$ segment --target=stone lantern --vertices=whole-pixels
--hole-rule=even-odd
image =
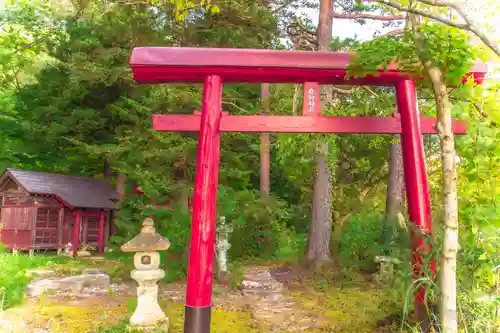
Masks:
[[[387,283],[391,282],[394,276],[394,266],[401,263],[397,258],[393,258],[385,256],[375,256],[375,262],[379,264],[379,273],[374,274],[374,278],[377,283]]]
[[[219,277],[223,276],[228,272],[227,265],[227,253],[231,246],[229,242],[229,236],[233,230],[232,226],[225,224],[225,216],[220,216],[218,225],[216,229],[217,233],[217,242],[216,246],[219,265]]]
[[[133,328],[143,330],[151,330],[160,327],[168,332],[168,318],[161,309],[158,303],[158,287],[157,282],[165,276],[165,272],[160,268],[160,254],[157,252],[167,250],[170,246],[169,240],[156,233],[153,220],[150,218],[146,218],[143,223],[141,232],[134,238],[121,247],[122,252],[135,252],[134,261],[135,270],[131,271],[131,277],[138,282],[137,294],[138,298],[137,308],[130,319],[130,324]]]

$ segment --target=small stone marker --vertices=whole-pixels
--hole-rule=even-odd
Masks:
[[[228,259],[227,258],[227,253],[231,246],[228,240],[230,234],[233,230],[232,226],[226,225],[224,216],[221,216],[218,225],[216,229],[218,237],[217,238],[217,244],[216,244],[219,267],[218,274],[219,272],[219,278],[221,278],[226,274],[228,270],[227,263]]]
[[[136,269],[131,273],[131,277],[138,282],[137,294],[138,298],[137,308],[130,319],[130,324],[134,329],[145,330],[153,330],[159,328],[165,332],[168,332],[168,318],[161,309],[158,303],[158,287],[157,282],[165,276],[165,272],[159,268],[160,264],[160,254],[156,251],[162,251],[167,250],[170,246],[169,240],[156,233],[153,220],[150,218],[145,218],[141,232],[134,238],[121,247],[122,252],[136,252],[134,259],[134,265]]]
[[[384,284],[385,283],[390,283],[394,276],[394,266],[401,263],[398,259],[385,256],[376,256],[374,261],[380,265],[379,272],[373,276],[376,282]]]

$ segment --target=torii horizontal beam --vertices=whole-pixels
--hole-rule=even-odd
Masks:
[[[402,133],[401,122],[400,118],[372,117],[322,116],[261,116],[257,115],[243,116],[222,114],[219,129],[222,132],[249,132],[264,133],[268,132],[287,133],[308,133],[369,134],[398,134]],[[153,128],[158,131],[179,132],[195,132],[199,131],[201,123],[201,115],[169,115],[157,114],[152,116],[153,124]],[[437,134],[436,125],[437,122],[435,118],[420,117],[420,126],[422,134]],[[462,121],[458,121],[453,119],[453,129],[455,134],[466,135],[466,123]]]
[[[348,85],[363,85],[392,86],[401,81],[409,79],[416,80],[421,79],[410,73],[398,73],[397,63],[389,65],[386,71],[380,71],[377,76],[371,75],[354,78],[347,78],[349,62],[355,57],[355,53],[339,52],[324,52],[252,49],[197,48],[173,47],[138,47],[133,49],[130,62],[135,81],[142,84],[173,82],[202,82],[207,76],[216,75],[220,77],[224,83],[235,82],[301,83],[313,80],[321,84]],[[472,67],[468,76],[472,76],[477,83],[481,83],[487,72],[486,64],[478,62]]]

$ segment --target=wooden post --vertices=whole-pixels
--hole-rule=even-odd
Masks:
[[[88,220],[89,216],[88,213],[84,212],[82,212],[81,217],[81,225],[80,240],[81,244],[88,244]]]
[[[36,233],[37,229],[36,227],[37,223],[38,209],[36,206],[34,206],[30,209],[33,213],[31,229],[32,229],[31,238],[31,242],[29,250],[31,251],[32,248],[36,246]]]
[[[321,116],[321,109],[320,88],[318,82],[305,82],[304,85],[302,115],[305,116]]]
[[[184,329],[184,333],[193,333],[210,332],[211,303],[212,291],[212,271],[213,267],[217,189],[220,152],[220,131],[222,83],[221,76],[209,76],[204,79],[203,100],[200,131],[198,141],[198,148],[192,219],[192,230],[188,271]]]
[[[102,255],[104,251],[104,220],[105,216],[104,215],[104,211],[101,211],[99,217],[99,226],[98,245],[98,250],[100,255]]]
[[[429,250],[431,245],[426,243],[422,236],[431,235],[432,223],[429,192],[426,168],[424,154],[423,139],[421,133],[417,103],[415,83],[409,79],[396,84],[396,93],[397,103],[401,118],[402,134],[401,138],[403,157],[403,162],[406,190],[409,218],[414,225],[413,231],[411,235],[411,239],[413,254],[412,258],[414,277],[416,280],[422,276],[423,254]],[[422,318],[426,311],[426,291],[425,287],[421,287],[417,290],[415,301],[417,316]],[[432,273],[435,274],[435,262],[430,265]]]
[[[80,210],[76,210],[74,214],[75,218],[74,226],[73,231],[73,257],[76,257],[78,252],[79,244],[80,229],[81,217],[81,212]]]
[[[63,245],[63,228],[64,210],[64,206],[61,206],[59,210],[58,227],[58,254]]]

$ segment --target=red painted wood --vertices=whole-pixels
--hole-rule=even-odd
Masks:
[[[100,217],[101,215],[101,213],[92,213],[80,211],[80,216],[85,217]]]
[[[135,184],[133,188],[133,193],[136,194],[140,194],[140,195],[144,194],[144,192],[140,186],[136,184]]]
[[[396,91],[397,103],[401,119],[402,130],[401,140],[402,144],[404,172],[407,198],[409,218],[415,225],[417,230],[424,234],[431,235],[432,222],[429,191],[424,153],[423,140],[420,128],[415,83],[412,81],[404,81],[396,85]],[[415,277],[420,277],[421,273],[420,269],[423,263],[422,251],[428,250],[430,244],[425,244],[423,238],[416,234],[412,234],[413,261],[413,265]],[[421,304],[425,303],[426,290],[424,286],[417,291],[415,300],[416,304]],[[432,263],[433,269],[436,265]]]
[[[103,211],[102,210],[99,214],[99,231],[98,244],[98,248],[99,254],[101,254],[102,255],[104,251],[104,224],[105,212]]]
[[[7,205],[3,205],[2,208],[26,208],[43,207],[41,208],[48,207],[61,207],[59,206],[53,206],[47,205],[41,206],[33,204],[19,204],[21,205],[15,204],[5,204]]]
[[[65,206],[71,209],[73,209],[73,207],[69,204],[60,198],[59,196],[55,195],[54,197]]]
[[[32,235],[32,230],[0,230],[0,240],[4,246],[10,249],[27,250],[33,248]]]
[[[63,234],[64,216],[64,208],[62,205],[59,209],[58,220],[58,248],[62,248],[63,244]]]
[[[303,104],[303,108],[302,115],[305,116],[321,116],[321,104],[319,84],[316,82],[304,82]]]
[[[319,116],[315,117],[293,116],[230,116],[222,115],[220,123],[220,132],[260,132],[317,133],[347,133],[370,134],[396,134],[401,133],[401,121],[396,118],[372,117],[349,117]],[[181,115],[153,115],[153,128],[158,131],[166,131],[177,132],[190,131],[195,132],[200,128],[201,120],[201,116]],[[437,134],[435,127],[437,121],[433,118],[428,118],[420,117],[421,130],[423,134]],[[466,122],[453,120],[454,131],[457,135],[466,133]]]
[[[212,287],[212,278],[214,247],[217,190],[220,146],[220,136],[219,125],[221,117],[221,105],[222,83],[221,78],[217,76],[208,76],[204,82],[203,99],[203,108],[199,130],[197,162],[193,203],[192,224],[192,230],[188,271],[186,298],[186,307],[206,307],[211,305]],[[209,332],[209,327],[205,327],[198,332]],[[191,319],[186,317],[186,322]]]
[[[346,79],[347,71],[342,69],[316,69],[282,68],[222,67],[168,67],[164,66],[146,67],[136,66],[132,65],[132,71],[136,82],[140,84],[156,84],[170,82],[202,82],[205,77],[212,75],[219,75],[223,78],[224,82],[254,82],[258,83],[262,82],[277,83],[303,83],[308,81],[312,78],[322,84],[347,85],[358,85],[391,86],[402,80],[409,79],[409,75],[403,74],[396,72],[381,72],[378,76],[368,75],[362,78],[356,78]]]
[[[193,115],[197,116],[201,116],[202,112],[198,110],[194,110],[196,111],[193,111]],[[225,111],[222,111],[221,114],[224,115],[229,115],[229,112]]]
[[[67,207],[71,209],[73,209],[73,207],[69,204],[60,198],[59,196],[50,194],[36,194],[36,196],[47,197],[51,197],[56,199],[57,200],[62,204]]]
[[[73,245],[72,243],[73,249],[73,256],[76,257],[77,255],[78,250],[79,246],[80,226],[81,222],[81,211],[77,209],[74,215],[75,218],[73,230]]]
[[[352,80],[346,80],[345,76],[349,63],[356,54],[339,52],[322,52],[300,51],[253,49],[194,48],[163,47],[137,47],[132,52],[130,63],[135,80],[139,83],[188,82],[202,82],[207,75],[219,75],[226,82],[262,82],[275,83],[280,82],[301,83],[306,82],[313,78],[321,83],[339,84],[392,85],[407,77],[397,73],[397,64],[390,65],[387,72],[381,72],[379,77],[369,76]],[[487,72],[486,65],[478,62],[471,70],[475,78],[482,79]]]
[[[343,52],[321,52],[301,51],[254,49],[207,48],[171,47],[135,47],[132,52],[130,63],[133,66],[153,66],[151,65],[185,67],[183,66],[196,67],[220,66],[223,67],[268,67],[301,68],[346,69],[355,53]],[[391,67],[391,71],[397,69]]]

